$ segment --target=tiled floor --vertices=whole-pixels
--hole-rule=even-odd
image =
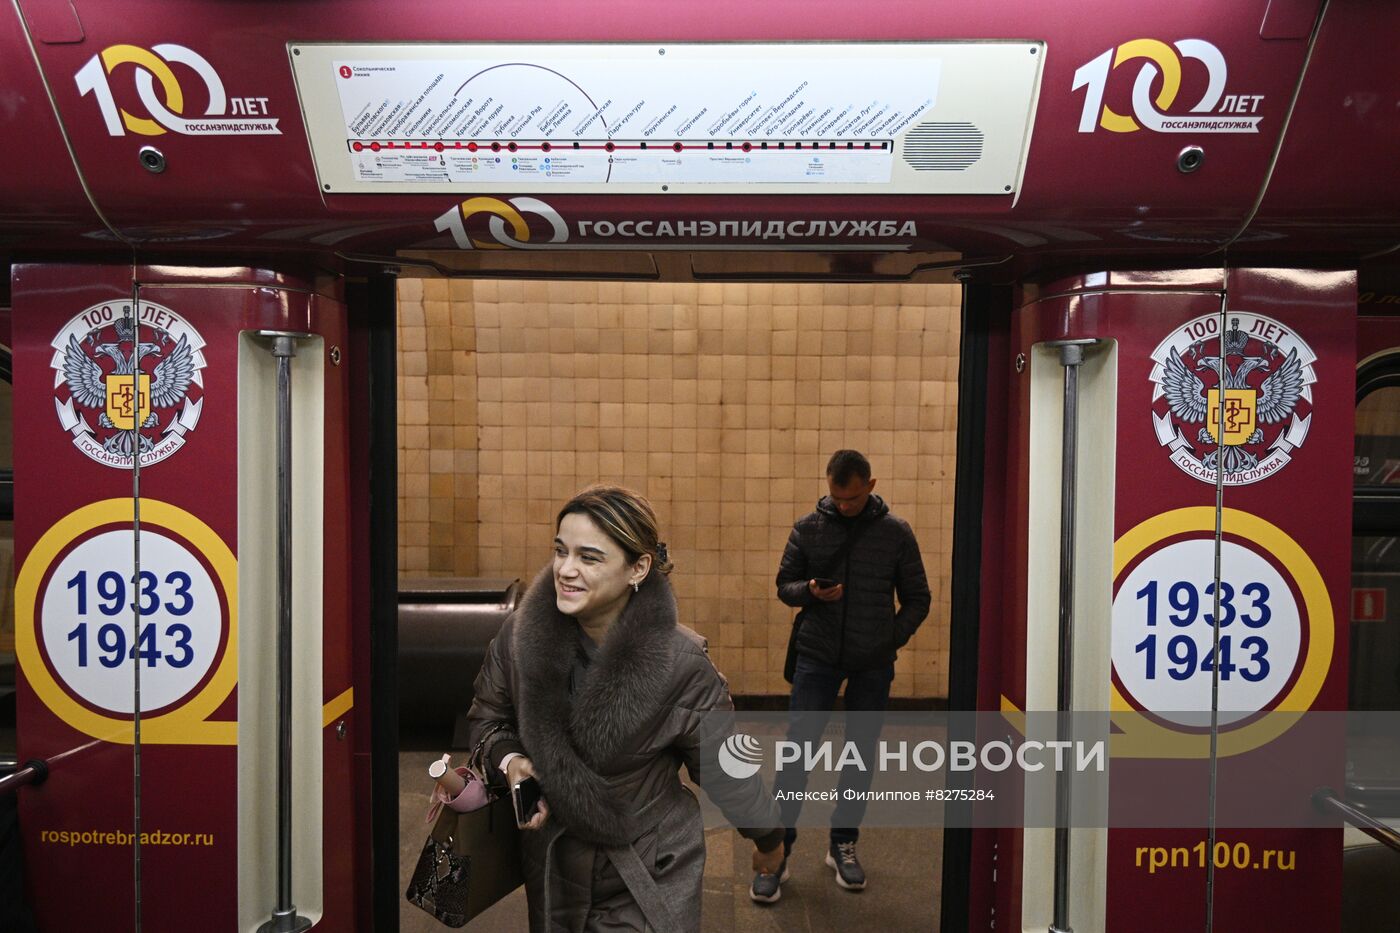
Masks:
[[[736,930],[745,933],[835,933],[839,931],[937,931],[939,916],[936,882],[941,873],[942,833],[936,829],[864,829],[859,852],[870,879],[867,890],[856,893],[838,888],[823,861],[824,838],[822,832],[804,831],[790,862],[791,877],[778,904],[760,906],[748,899],[750,847],[731,830],[714,829],[706,832],[707,856],[704,884],[703,929],[707,933]],[[400,889],[404,889],[427,834],[423,821],[428,789],[421,770],[431,754],[415,752],[400,755]],[[524,933],[527,929],[525,895],[520,889],[462,928],[470,933]],[[402,933],[433,933],[446,929],[425,913],[404,901],[400,911]]]

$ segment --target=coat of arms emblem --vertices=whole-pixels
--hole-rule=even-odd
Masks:
[[[1246,485],[1265,479],[1289,463],[1294,449],[1304,444],[1311,422],[1315,353],[1295,333],[1271,318],[1246,312],[1232,312],[1222,340],[1219,315],[1202,316],[1181,327],[1159,345],[1152,355],[1152,423],[1159,444],[1168,448],[1172,462],[1195,479],[1214,484],[1218,468],[1226,485]]]
[[[75,446],[94,461],[119,469],[131,469],[135,455],[143,467],[159,462],[179,450],[200,419],[203,397],[204,340],[188,322],[166,307],[142,301],[138,325],[130,304],[104,303],[90,307],[69,321],[52,342],[56,412],[62,428],[72,434]]]

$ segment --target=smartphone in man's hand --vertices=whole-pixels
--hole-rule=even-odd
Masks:
[[[838,581],[828,578],[820,578],[813,578],[813,582],[818,588],[827,589],[833,588],[838,585]]]
[[[539,783],[535,777],[528,777],[512,786],[512,798],[518,827],[523,828],[539,810],[542,793]]]

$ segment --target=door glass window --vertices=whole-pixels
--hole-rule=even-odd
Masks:
[[[1351,665],[1349,695],[1352,710],[1400,710],[1400,526],[1392,534],[1354,537],[1350,645]],[[1357,492],[1373,494],[1392,487],[1400,497],[1400,387],[1382,387],[1366,395],[1357,406],[1354,482]]]
[[[1385,386],[1367,394],[1357,406],[1354,470],[1354,484],[1359,487],[1393,486],[1400,490],[1400,386]]]

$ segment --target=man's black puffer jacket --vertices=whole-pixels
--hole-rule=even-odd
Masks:
[[[802,609],[802,624],[798,639],[799,654],[850,671],[870,670],[892,664],[898,650],[910,639],[929,611],[931,598],[918,543],[908,523],[892,514],[882,498],[872,494],[863,512],[853,520],[842,517],[830,497],[822,497],[815,511],[797,520],[789,537],[776,579],[778,596],[784,603]],[[845,583],[844,599],[825,603],[812,595],[806,583],[819,575]],[[846,537],[858,524],[865,526],[847,558],[838,566],[830,566]],[[897,592],[900,608],[896,614],[893,597]]]

